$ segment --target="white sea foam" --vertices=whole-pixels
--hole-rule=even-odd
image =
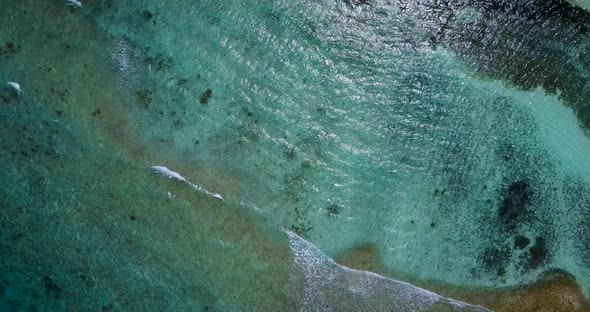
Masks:
[[[407,283],[383,277],[370,272],[353,270],[337,264],[314,246],[293,232],[286,231],[294,258],[291,280],[295,284],[303,280],[304,284],[300,311],[335,311],[343,309],[354,311],[394,311],[398,312],[411,311],[432,311],[433,307],[445,307],[450,310],[457,311],[491,311],[485,308],[446,298]],[[296,289],[298,285],[290,285]]]
[[[18,94],[20,94],[22,92],[20,84],[19,84],[15,82],[10,81],[6,84],[8,84],[8,86]]]
[[[82,8],[82,4],[81,1],[73,0],[66,0],[66,4],[69,6],[75,7],[78,8]]]
[[[151,167],[157,174],[167,177],[167,178],[175,180],[186,183],[194,189],[201,192],[206,194],[216,199],[223,201],[223,196],[217,193],[213,193],[189,181],[177,172],[171,170],[165,166],[156,165]]]
[[[171,170],[164,166],[152,166],[152,168],[155,172],[164,176],[168,178],[184,182],[187,182],[187,180],[177,172]]]

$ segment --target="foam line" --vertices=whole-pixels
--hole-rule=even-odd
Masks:
[[[220,200],[224,200],[222,196],[217,193],[213,193],[189,181],[177,172],[171,170],[165,166],[156,165],[151,167],[154,171],[156,173],[165,177],[182,182],[186,183],[194,189],[198,191],[206,194],[216,199]]]
[[[316,247],[293,232],[285,231],[288,236],[290,246],[294,259],[291,279],[294,284],[302,279],[297,277],[303,276],[304,286],[301,311],[336,311],[343,307],[356,311],[365,311],[378,309],[380,311],[430,311],[434,308],[443,306],[454,311],[492,311],[485,308],[444,297],[408,283],[384,277],[371,272],[355,270],[339,265],[323,253]]]

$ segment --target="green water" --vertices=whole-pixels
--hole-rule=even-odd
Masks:
[[[525,285],[554,269],[570,272],[588,295],[590,277],[588,240],[590,211],[590,164],[588,71],[590,52],[585,27],[590,19],[584,12],[558,4],[518,3],[512,8],[488,6],[478,1],[443,4],[372,1],[369,5],[336,1],[85,1],[81,10],[66,6],[65,1],[0,1],[0,82],[17,81],[23,89],[19,95],[6,86],[1,92],[0,185],[0,310],[167,310],[390,310],[394,311],[437,310],[453,305],[458,310],[471,308],[400,282],[340,267],[329,260],[359,245],[373,243],[385,268],[413,280],[440,282],[467,287],[499,287]],[[150,169],[157,164],[181,174],[189,183],[166,178]],[[218,192],[225,201],[210,198]]]

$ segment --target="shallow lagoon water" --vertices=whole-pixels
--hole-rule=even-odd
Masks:
[[[165,309],[235,310],[336,308],[351,290],[365,309],[388,306],[398,310],[431,309],[440,297],[366,273],[350,272],[328,260],[367,242],[375,246],[385,267],[407,280],[440,282],[467,287],[525,286],[555,268],[572,274],[587,295],[590,278],[588,265],[589,142],[584,127],[584,92],[542,89],[548,85],[528,86],[527,80],[487,61],[495,55],[480,56],[494,49],[468,49],[440,34],[459,25],[517,20],[516,33],[545,34],[535,22],[474,4],[455,8],[375,1],[368,5],[334,1],[262,1],[257,3],[198,1],[86,1],[81,9],[68,8],[62,1],[3,3],[0,72],[2,81],[18,81],[24,90],[18,97],[8,87],[2,91],[2,200],[3,306],[18,310],[32,304],[46,310],[141,309],[139,302]],[[541,48],[532,55],[570,52],[576,76],[584,77],[587,35],[572,35],[569,19],[550,19],[552,29],[568,31],[566,39],[538,37]],[[206,191],[223,195],[223,203],[185,184],[152,173],[151,166],[164,165]],[[546,69],[519,67],[514,70],[563,76],[552,71],[561,55],[547,58]],[[315,261],[301,261],[296,246],[308,246]],[[492,41],[512,40],[503,32],[489,33]],[[428,22],[434,16],[448,18],[442,25]],[[528,55],[524,46],[514,56]],[[305,276],[309,269],[320,282]],[[467,39],[456,31],[460,44]]]

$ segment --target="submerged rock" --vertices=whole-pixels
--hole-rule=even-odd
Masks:
[[[544,237],[540,236],[536,238],[535,242],[529,251],[527,256],[525,268],[531,270],[535,269],[546,263],[549,258],[549,249],[546,241]]]
[[[528,181],[524,180],[520,180],[510,184],[507,189],[503,193],[501,203],[498,212],[500,220],[504,223],[512,227],[527,213],[527,209],[531,202],[533,194],[531,187]]]
[[[520,250],[525,248],[529,245],[530,241],[530,239],[526,237],[521,235],[517,235],[514,239],[514,246],[515,248]]]
[[[199,99],[199,103],[204,104],[208,104],[209,101],[212,96],[212,90],[208,88],[208,89],[203,92],[200,96]]]

